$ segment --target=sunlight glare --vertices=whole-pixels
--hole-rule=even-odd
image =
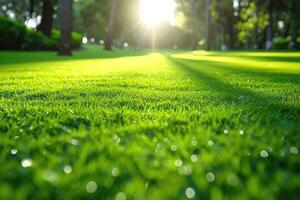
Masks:
[[[176,4],[174,0],[140,0],[140,16],[144,24],[151,26],[154,26],[160,22],[161,22],[165,21],[170,23],[171,25],[175,25],[175,12]]]

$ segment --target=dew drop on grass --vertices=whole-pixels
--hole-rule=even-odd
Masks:
[[[25,160],[24,158],[21,162],[21,166],[24,168],[27,168],[32,166],[33,165],[33,161],[31,159],[27,158]]]
[[[267,158],[269,155],[267,151],[263,150],[260,152],[260,156],[263,158]]]
[[[273,152],[273,148],[269,146],[268,149],[268,150],[270,153]]]
[[[193,162],[197,162],[198,160],[198,156],[196,154],[192,154],[191,157],[191,161]]]
[[[240,135],[244,135],[244,131],[242,130],[239,131]]]
[[[75,146],[77,146],[79,142],[78,141],[78,140],[74,138],[72,139],[71,140],[71,144]]]
[[[293,154],[298,154],[298,150],[297,147],[293,147],[295,146],[291,147],[290,148],[290,153]]]
[[[56,173],[52,171],[46,171],[44,174],[44,179],[49,182],[53,182],[58,179],[56,178],[58,177]]]
[[[206,174],[206,178],[208,182],[213,182],[215,179],[215,175],[211,172],[209,172]]]
[[[172,145],[171,148],[172,151],[176,151],[178,149],[176,145]]]
[[[11,151],[10,151],[12,155],[16,155],[18,152],[18,150],[16,149],[11,149]]]
[[[70,113],[74,114],[74,111],[70,109],[68,109]]]
[[[178,158],[175,162],[175,166],[180,167],[182,166],[182,161],[179,159]]]
[[[156,149],[159,150],[161,146],[161,143],[159,143],[156,145]]]
[[[195,146],[197,146],[198,145],[198,141],[195,139],[192,140],[192,145]]]
[[[115,134],[112,136],[112,138],[116,143],[120,143],[121,140],[119,136]]]
[[[169,139],[166,137],[163,139],[165,143],[168,143]]]
[[[116,167],[112,169],[112,176],[116,177],[119,176],[120,172],[118,167]]]
[[[181,175],[183,175],[187,176],[191,175],[192,171],[192,167],[188,165],[184,165],[186,166],[183,166],[178,169],[178,173]]]
[[[149,185],[149,182],[146,182],[145,184],[145,188],[148,189]]]
[[[232,186],[236,186],[238,183],[238,179],[236,175],[232,174],[230,174],[229,176],[228,174],[227,180],[228,184]]]
[[[96,192],[97,188],[97,186],[96,182],[92,181],[91,181],[89,182],[88,182],[86,186],[86,190],[88,193],[92,193]]]
[[[159,165],[160,165],[158,160],[155,160],[153,164],[155,167],[159,167]]]
[[[286,151],[283,149],[281,149],[279,155],[280,157],[284,157],[286,155]]]
[[[188,187],[185,191],[185,194],[187,198],[191,199],[195,197],[195,191],[192,187]]]
[[[225,134],[228,134],[228,130],[226,128],[224,131]]]
[[[119,192],[116,196],[116,200],[126,200],[126,198],[127,198],[125,193],[121,192]]]
[[[72,167],[68,165],[64,166],[64,169],[63,169],[66,174],[70,174],[72,171]]]
[[[209,140],[208,143],[209,146],[213,146],[214,144],[215,143],[211,140]]]

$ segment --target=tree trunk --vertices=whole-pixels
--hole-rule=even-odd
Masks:
[[[260,19],[259,10],[258,4],[258,0],[255,0],[254,2],[256,6],[256,10],[255,13],[256,11],[257,20],[255,24],[255,28],[253,32],[253,49],[257,50],[258,48],[258,41],[257,37],[258,37],[259,26],[258,24]]]
[[[53,23],[53,16],[54,12],[53,3],[52,1],[54,0],[44,0],[43,3],[42,13],[42,17],[40,25],[38,27],[38,31],[40,31],[45,35],[49,37],[51,34]]]
[[[35,1],[36,0],[30,0],[29,3],[29,16],[32,17],[34,11]]]
[[[285,38],[287,38],[290,30],[290,22],[287,22],[287,23],[283,36]]]
[[[59,48],[58,53],[60,55],[65,55],[69,56],[72,55],[71,39],[72,25],[72,1],[74,0],[60,0],[60,13],[59,11],[60,17],[60,25],[61,35]]]
[[[256,51],[258,48],[257,36],[258,34],[258,28],[257,25],[253,33],[253,47]]]
[[[250,44],[250,40],[248,35],[245,40],[245,50],[249,50]]]
[[[145,48],[146,38],[146,33],[144,25],[140,24],[136,33],[137,44],[136,48],[137,46],[136,50],[143,50]]]
[[[221,31],[221,50],[223,51],[227,50],[227,46],[225,40],[225,33],[224,26],[222,23],[220,27]]]
[[[105,50],[111,51],[112,50],[113,36],[113,31],[115,22],[116,12],[117,4],[117,0],[112,0],[111,12],[110,15],[109,24],[107,30],[107,37],[105,41]]]
[[[234,18],[233,14],[230,14],[233,16],[228,17],[229,21],[228,22],[228,29],[227,33],[228,31],[229,41],[229,45],[226,47],[229,49],[233,49],[234,47],[235,41],[237,41],[236,37],[235,26],[235,16]]]
[[[211,15],[210,8],[211,0],[206,0],[205,11],[205,50],[208,51],[210,50],[210,19]]]
[[[272,1],[269,2],[268,14],[269,12],[269,17],[268,24],[266,32],[266,47],[265,45],[266,50],[268,50],[272,49],[273,32],[273,8]]]
[[[215,50],[219,50],[220,49],[219,40],[219,27],[217,23],[214,27],[214,48]]]
[[[197,36],[198,34],[196,21],[197,13],[197,7],[195,6],[197,2],[194,1],[196,0],[189,0],[189,1],[191,12],[190,19],[191,17],[192,29],[193,36],[192,41],[193,39],[192,46],[192,50],[196,50],[198,45],[198,36]]]

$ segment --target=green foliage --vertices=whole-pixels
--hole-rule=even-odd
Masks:
[[[246,41],[248,38],[249,40],[256,28],[258,32],[264,32],[264,30],[267,25],[268,19],[268,15],[263,11],[258,11],[255,3],[251,2],[248,7],[245,7],[241,9],[240,15],[241,21],[236,24],[236,28],[237,28],[239,32],[238,37],[240,42],[244,44]]]
[[[38,50],[56,50],[58,47],[60,36],[60,32],[57,30],[53,30],[51,37],[49,38],[41,33],[28,28],[23,24],[19,22],[10,20],[5,17],[0,17],[0,49],[5,50],[31,50],[29,51]],[[80,49],[82,42],[82,35],[76,32],[72,32],[72,45],[73,49]]]
[[[85,0],[83,1],[79,1],[74,4],[75,16],[76,16],[75,21],[75,31],[78,31],[85,34],[88,38],[95,38],[97,42],[99,39],[104,39],[106,35],[106,28],[108,24],[108,20],[110,8],[110,1],[104,0]]]
[[[72,32],[72,36],[71,34],[72,40],[72,47],[73,49],[77,49],[81,48],[82,42],[83,37],[82,34],[76,32]],[[56,29],[54,29],[53,28],[52,33],[50,38],[55,41],[56,41],[57,45],[59,43],[60,37],[60,31]]]
[[[22,44],[24,44],[27,31],[26,27],[22,24],[18,22],[14,22],[4,17],[0,16],[0,49],[5,50],[9,50],[13,49],[18,50],[22,49]]]
[[[37,32],[33,30],[29,29],[28,28],[27,33],[24,38],[25,40],[25,41],[21,48],[23,50],[27,50],[31,51],[36,50],[56,50],[57,48],[57,43],[55,40],[51,40],[53,39],[47,37],[40,32]]]
[[[275,38],[272,43],[272,48],[276,50],[285,50],[289,48],[289,43],[290,45],[291,39],[289,38]]]
[[[119,51],[105,52],[95,46],[89,46],[86,51],[75,52],[73,58],[58,57],[54,52],[0,52],[0,190],[1,199],[10,200],[33,199],[112,199],[126,195],[127,199],[187,199],[186,192],[195,191],[195,199],[298,199],[300,186],[299,155],[300,128],[299,73],[300,52],[278,52],[268,53],[244,52],[208,53],[200,51],[149,52]],[[28,166],[32,160],[32,167]]]

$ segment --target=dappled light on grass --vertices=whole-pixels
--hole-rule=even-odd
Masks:
[[[298,134],[299,130],[299,72],[298,63],[280,60],[273,61],[249,57],[256,56],[252,53],[238,52],[227,53],[179,52],[136,53],[129,51],[118,51],[114,56],[95,47],[88,47],[86,52],[76,52],[73,59],[61,59],[48,52],[27,53],[19,51],[13,61],[11,53],[0,52],[0,127],[1,135],[0,176],[1,184],[5,185],[5,191],[0,189],[0,194],[7,200],[12,193],[28,199],[33,192],[36,200],[46,192],[37,191],[35,187],[47,187],[46,195],[62,194],[65,199],[79,198],[84,199],[100,198],[105,199],[132,199],[142,197],[148,199],[210,199],[215,191],[224,198],[245,197],[254,197],[258,199],[274,198],[284,194],[296,195],[299,178],[297,167],[299,160]],[[293,58],[300,53],[271,53],[277,57]]]

